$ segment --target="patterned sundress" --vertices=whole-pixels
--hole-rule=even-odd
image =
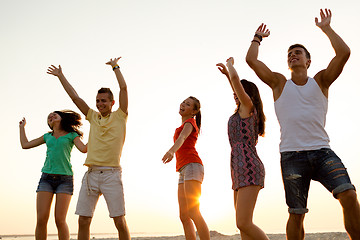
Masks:
[[[253,114],[249,117],[242,119],[239,113],[235,113],[229,118],[228,125],[228,135],[231,148],[231,166],[232,188],[233,190],[237,190],[242,187],[253,185],[257,185],[263,188],[264,186],[265,171],[264,166],[257,153],[256,146],[258,137],[257,116],[255,108]]]

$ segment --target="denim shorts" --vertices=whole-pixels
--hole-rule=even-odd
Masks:
[[[71,175],[64,175],[52,174],[42,173],[36,192],[42,192],[61,193],[65,193],[71,195],[73,195],[73,191],[74,187],[73,182],[73,176]]]
[[[308,212],[307,205],[308,192],[310,185],[310,181],[313,180],[320,182],[336,198],[339,193],[352,189],[355,190],[355,187],[352,185],[345,167],[338,156],[329,148],[323,148],[318,150],[281,152],[281,164],[282,176],[285,190],[286,202],[289,208],[289,213],[302,214]]]
[[[202,164],[198,163],[188,163],[179,170],[179,179],[178,183],[180,184],[185,182],[183,181],[191,180],[195,180],[200,182],[201,183],[203,182],[204,174],[204,168]]]

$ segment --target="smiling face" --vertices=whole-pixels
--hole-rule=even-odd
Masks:
[[[47,119],[48,127],[49,125],[50,129],[54,129],[53,128],[55,124],[59,124],[61,123],[61,119],[62,119],[60,115],[57,113],[53,112],[49,114]]]
[[[96,106],[99,111],[100,112],[102,116],[106,116],[111,113],[112,107],[114,104],[114,100],[111,101],[108,93],[98,93],[96,97]]]
[[[240,105],[240,102],[236,94],[237,93],[233,93],[234,98],[236,105]]]
[[[179,114],[183,117],[191,117],[195,115],[197,111],[195,109],[194,111],[195,104],[194,100],[190,98],[186,98],[180,105],[180,107]]]
[[[306,70],[310,65],[311,61],[310,58],[308,58],[306,51],[301,47],[296,47],[288,50],[288,57],[287,59],[289,68],[292,70],[297,67],[306,67]]]

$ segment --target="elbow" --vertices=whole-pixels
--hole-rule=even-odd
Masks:
[[[343,61],[347,61],[349,58],[351,54],[351,51],[349,47],[347,46],[345,46],[343,50],[342,48],[341,54],[336,54],[340,56]]]
[[[83,153],[87,153],[87,145],[84,145],[84,146],[81,151]]]
[[[29,146],[25,144],[21,144],[22,149],[29,149],[30,147]]]
[[[245,61],[246,59],[246,63],[251,67],[254,65],[255,61],[255,59],[247,55]]]
[[[351,51],[349,47],[347,47],[345,54],[346,59],[350,59],[349,58],[351,54]]]
[[[71,96],[71,99],[75,104],[81,100],[81,98],[80,97],[76,95],[77,96]]]
[[[349,48],[348,51],[343,52],[341,56],[342,62],[344,62],[344,63],[348,61],[349,58],[351,53]]]
[[[126,91],[127,93],[127,85],[125,84],[121,86],[120,87],[121,92],[122,91]]]

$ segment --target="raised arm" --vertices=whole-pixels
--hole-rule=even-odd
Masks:
[[[327,68],[321,71],[317,74],[315,76],[316,81],[320,84],[320,86],[323,90],[327,90],[332,83],[336,80],[342,71],[350,55],[350,49],[347,45],[338,34],[337,35],[330,25],[332,14],[330,9],[325,9],[325,11],[321,8],[320,13],[321,20],[319,21],[317,17],[315,19],[316,26],[318,26],[326,35],[329,39],[333,48],[334,48],[336,54],[329,64]]]
[[[277,99],[278,96],[280,96],[281,91],[286,79],[283,75],[273,72],[262,62],[258,58],[259,47],[262,40],[270,35],[270,31],[267,29],[265,24],[261,24],[256,31],[253,39],[247,53],[246,60],[248,64],[255,72],[258,77],[265,83],[272,88],[274,95],[274,99]]]
[[[69,96],[82,113],[83,113],[86,117],[89,110],[89,107],[84,100],[80,98],[75,90],[70,84],[67,80],[62,72],[62,69],[60,65],[59,66],[58,68],[53,65],[52,65],[48,68],[47,73],[52,75],[57,76],[65,90]]]
[[[120,88],[119,99],[119,105],[122,111],[127,114],[128,112],[128,97],[127,86],[124,78],[117,63],[118,61],[121,57],[117,57],[119,58],[110,59],[106,64],[110,65],[112,68],[115,74]]]
[[[24,117],[19,123],[20,133],[20,142],[23,149],[27,149],[35,147],[40,145],[44,143],[46,143],[45,142],[42,135],[41,137],[28,141],[28,140],[26,136],[25,130],[26,120]]]
[[[163,157],[162,159],[163,163],[167,163],[171,161],[173,159],[174,155],[174,154],[182,145],[187,138],[191,133],[193,131],[193,127],[192,124],[187,122],[188,123],[185,123],[184,127],[174,144]]]
[[[230,74],[226,67],[223,63],[219,63],[215,65],[218,66],[219,71],[224,74],[227,78],[232,89],[235,94],[235,91],[231,82],[230,78]]]
[[[240,79],[235,68],[234,67],[234,60],[231,56],[227,61],[226,67],[227,66],[230,77],[230,81],[234,91],[240,102],[242,106],[242,110],[245,110],[244,114],[250,114],[253,108],[253,104],[251,99],[247,93],[245,91],[240,81]]]

